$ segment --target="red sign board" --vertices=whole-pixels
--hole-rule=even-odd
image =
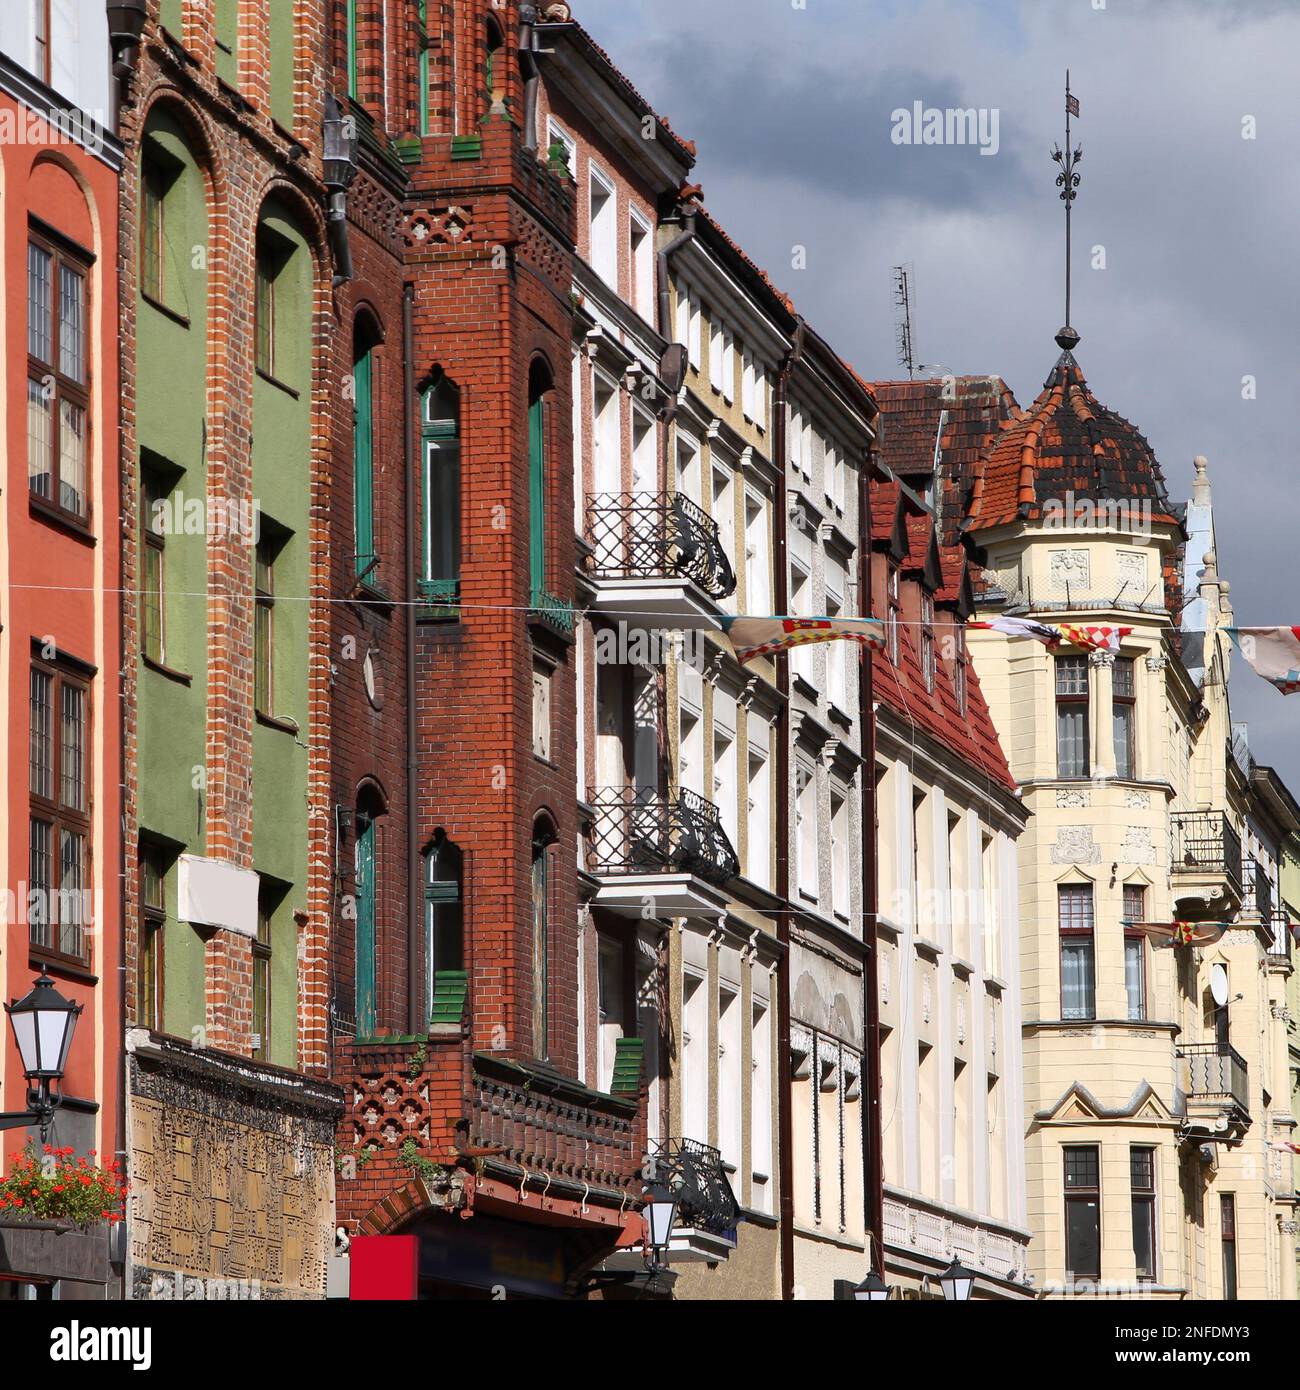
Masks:
[[[418,1237],[414,1235],[395,1236],[354,1236],[350,1246],[350,1300],[416,1300],[418,1287]]]

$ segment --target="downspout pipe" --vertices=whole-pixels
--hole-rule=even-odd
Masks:
[[[790,825],[789,792],[791,783],[790,714],[790,677],[788,661],[776,662],[779,703],[777,751],[777,782],[783,798],[783,810],[777,821],[777,894],[782,905],[776,932],[782,948],[778,965],[777,1010],[778,1044],[778,1117],[780,1194],[781,1298],[793,1301],[795,1284],[794,1250],[793,1142],[790,996]],[[797,316],[791,347],[778,371],[773,394],[773,449],[777,478],[774,532],[775,612],[786,613],[789,604],[788,525],[788,382],[805,349],[806,324]]]
[[[696,231],[696,213],[693,206],[682,210],[682,229],[674,239],[657,252],[658,278],[658,330],[666,342],[674,342],[672,334],[670,294],[670,259],[679,251],[695,238]]]
[[[334,280],[335,285],[351,281],[354,275],[347,228],[347,193],[345,189],[332,189],[329,194],[327,213],[327,234],[335,265]]]
[[[518,59],[524,80],[523,145],[525,151],[536,154],[538,146],[538,125],[537,116],[540,69],[537,61],[535,27],[537,20],[537,7],[533,4],[522,4],[519,9]]]
[[[416,625],[417,619],[416,596],[417,505],[411,495],[415,477],[414,423],[415,419],[414,340],[414,284],[405,282],[402,305],[402,337],[404,370],[403,459],[407,493],[405,511],[406,587],[405,622],[405,709],[406,773],[405,808],[407,827],[408,898],[407,987],[407,1028],[410,1036],[426,1036],[432,1000],[426,1000],[422,1018],[420,1006],[421,991],[420,958],[423,917],[423,876],[421,872],[417,810]]]
[[[864,1149],[864,1182],[865,1214],[871,1241],[870,1266],[884,1279],[882,1086],[880,1041],[877,826],[876,723],[872,648],[864,643],[860,652],[860,700],[863,746],[862,824],[865,1068],[868,1087],[866,1113],[867,1131]],[[859,585],[865,616],[874,616],[871,493],[871,484],[877,472],[877,444],[871,443],[859,481],[860,511]]]

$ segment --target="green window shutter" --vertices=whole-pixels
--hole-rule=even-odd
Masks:
[[[544,398],[539,394],[529,407],[530,544],[530,579],[532,596],[544,594],[546,582],[546,558],[545,554],[546,528]]]
[[[645,1040],[640,1038],[625,1037],[616,1040],[613,1076],[610,1087],[610,1094],[617,1096],[636,1096],[640,1090],[644,1064]]]
[[[368,350],[356,362],[354,368],[354,517],[356,572],[360,574],[367,569],[374,557],[372,411],[372,355]]]
[[[439,971],[435,977],[433,993],[430,1005],[430,1024],[456,1025],[462,1022],[466,1010],[468,991],[468,971]]]

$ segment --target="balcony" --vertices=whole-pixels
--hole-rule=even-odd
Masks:
[[[479,1053],[474,1055],[466,1113],[469,1150],[490,1152],[494,1165],[508,1165],[519,1172],[542,1176],[552,1184],[589,1186],[639,1196],[641,1188],[641,1155],[637,1141],[637,1098],[620,1099],[599,1093],[541,1067]]]
[[[656,915],[721,915],[726,909],[726,898],[719,890],[740,873],[739,860],[713,803],[685,788],[672,798],[629,787],[600,789],[594,794],[589,869],[602,882],[595,903],[640,917],[650,901]]]
[[[1267,951],[1268,964],[1288,971],[1293,964],[1293,941],[1289,915],[1284,909],[1273,909],[1261,914],[1261,923],[1269,936]]]
[[[717,626],[718,602],[734,593],[737,582],[715,521],[687,497],[674,493],[601,493],[588,499],[586,536],[591,547],[590,570],[596,589],[595,611],[647,627],[698,628]]]
[[[1240,902],[1243,890],[1241,843],[1239,835],[1225,814],[1218,812],[1176,812],[1171,815],[1171,870],[1174,880],[1175,898],[1181,903],[1190,898],[1200,898],[1208,909],[1221,913],[1227,908],[1226,896]]]
[[[1250,1125],[1248,1071],[1246,1062],[1229,1043],[1214,1042],[1180,1045],[1177,1050],[1181,1066],[1181,1087],[1187,1099],[1186,1135],[1200,1139],[1215,1139],[1230,1143],[1239,1142]]]

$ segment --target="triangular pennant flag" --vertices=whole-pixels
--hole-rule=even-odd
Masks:
[[[1258,674],[1284,694],[1300,693],[1300,626],[1289,627],[1226,628],[1241,651],[1244,658]]]
[[[755,658],[797,646],[840,639],[878,645],[884,641],[881,620],[868,618],[810,617],[773,615],[724,617],[721,622],[739,661],[745,663]]]
[[[1061,631],[1056,627],[1029,619],[1007,616],[999,616],[983,621],[969,621],[966,627],[974,629],[994,630],[1011,637],[1026,637],[1038,640],[1050,647],[1058,645],[1061,641]]]

